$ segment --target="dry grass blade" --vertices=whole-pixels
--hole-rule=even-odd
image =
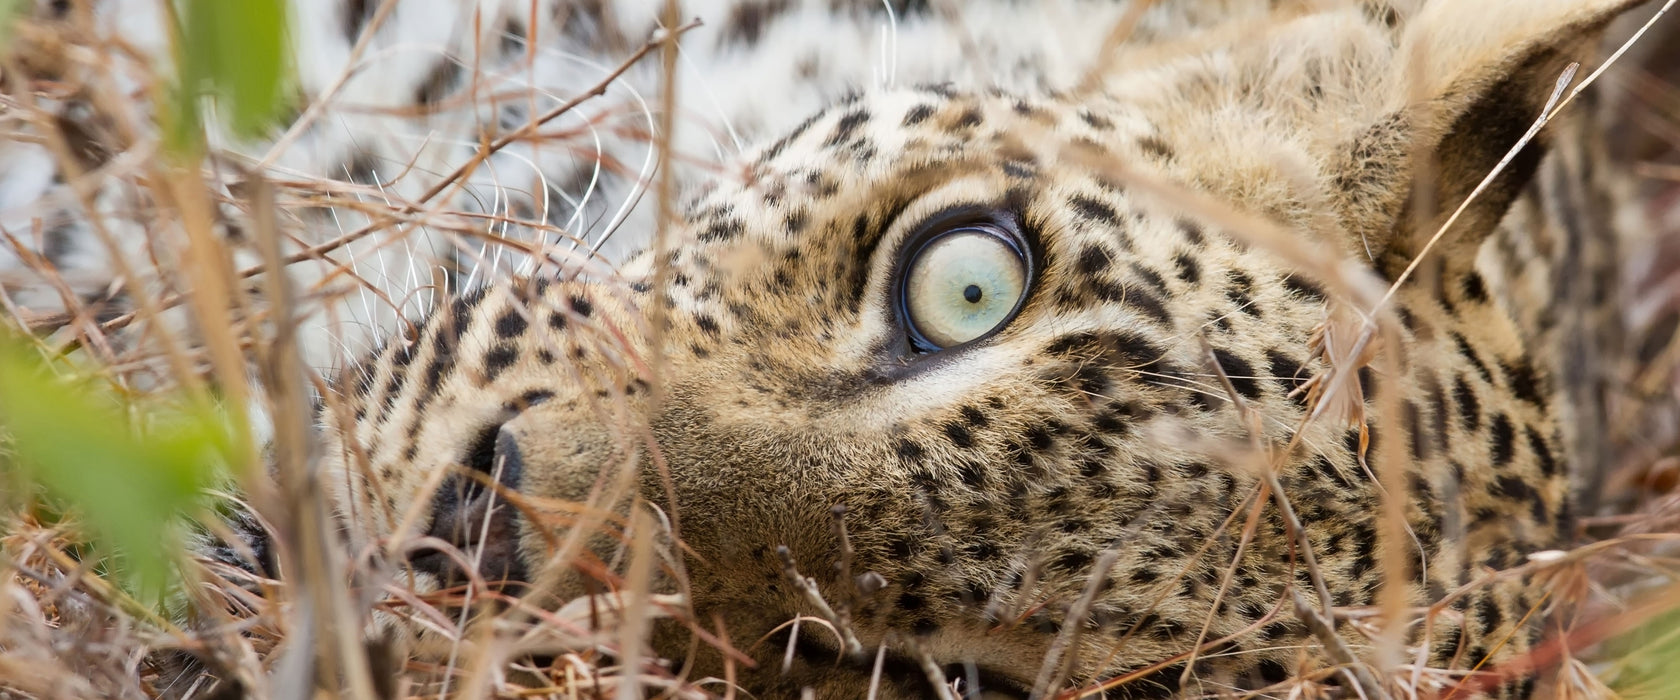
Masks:
[[[903,643],[907,650],[917,661],[918,665],[926,678],[937,700],[957,700],[953,692],[951,683],[940,666],[926,650],[921,647],[920,643],[913,638],[906,638]],[[1041,697],[1035,693],[1034,697]]]
[[[1321,644],[1331,660],[1340,666],[1339,672],[1346,676],[1364,700],[1386,700],[1391,696],[1372,672],[1369,665],[1356,657],[1347,643],[1336,631],[1333,601],[1314,553],[1308,531],[1299,519],[1271,464],[1256,465],[1266,491],[1271,493],[1289,534],[1297,541],[1299,554],[1320,601],[1320,607],[1314,607],[1295,587],[1288,590],[1296,615]],[[1201,341],[1209,370],[1218,377],[1221,385],[1247,427],[1256,457],[1263,457],[1259,417],[1250,407],[1217,360],[1212,344],[1202,335]],[[1279,464],[1293,448],[1292,444],[1272,459]],[[1400,617],[1390,615],[1391,627],[1400,627]],[[1258,503],[1253,514],[1258,516]]]
[[[390,211],[381,212],[372,223],[283,258],[287,266],[328,259],[330,254],[376,234],[402,233],[411,215],[429,219],[445,210],[451,198],[440,196],[454,193],[471,173],[493,154],[520,140],[531,138],[539,127],[569,113],[580,105],[605,93],[609,86],[650,53],[689,30],[701,25],[695,21],[668,31],[661,31],[625,59],[594,86],[492,141],[477,152],[474,157],[443,176],[418,198]],[[174,307],[186,300],[180,295],[168,295],[153,303],[150,311],[145,308],[102,322],[99,328],[108,333],[123,329],[140,319]],[[240,280],[260,275],[264,268],[259,265],[238,270],[235,276]],[[127,274],[118,274],[121,279],[140,279]],[[53,319],[42,319],[41,325]]]
[[[737,673],[755,660],[732,648],[720,614],[708,630],[694,615],[675,489],[660,447],[624,394],[604,391],[588,420],[621,427],[625,459],[604,466],[589,499],[562,503],[523,498],[489,476],[455,466],[403,487],[419,496],[382,513],[388,536],[346,546],[320,482],[312,419],[351,434],[357,420],[346,390],[309,367],[299,349],[312,326],[356,301],[400,315],[437,306],[421,298],[459,290],[458,272],[496,269],[504,253],[632,297],[583,232],[509,203],[548,194],[547,172],[527,183],[494,171],[502,160],[556,145],[569,157],[597,157],[567,140],[592,136],[646,141],[660,172],[635,183],[655,190],[653,290],[673,284],[666,254],[678,248],[678,168],[706,164],[677,150],[686,114],[678,84],[679,39],[698,25],[667,0],[655,35],[617,43],[599,81],[562,99],[537,87],[546,0],[525,0],[524,29],[458,28],[479,40],[524,40],[529,78],[516,89],[478,87],[493,71],[473,61],[441,64],[473,85],[414,111],[424,120],[524,103],[519,124],[487,118],[447,166],[414,157],[359,184],[277,172],[272,166],[334,119],[347,86],[378,62],[376,34],[401,18],[398,0],[354,3],[359,28],[344,69],[261,156],[217,155],[209,168],[156,165],[157,141],[141,112],[114,109],[106,158],[89,162],[90,132],[53,105],[84,100],[101,112],[162,89],[163,77],[120,68],[141,54],[120,37],[64,31],[61,56],[6,56],[0,128],[37,135],[64,173],[58,199],[111,260],[115,275],[98,294],[37,250],[60,223],[49,214],[0,236],[58,308],[46,312],[14,297],[13,270],[0,270],[0,311],[39,336],[32,347],[135,398],[181,386],[191,402],[224,404],[241,430],[248,402],[272,420],[272,487],[262,459],[248,454],[239,481],[260,521],[272,522],[281,570],[252,572],[221,561],[190,569],[200,615],[182,627],[176,610],[149,610],[86,558],[75,518],[51,522],[32,510],[0,524],[0,694],[47,697],[317,697],[735,698]],[[1625,694],[1643,653],[1672,648],[1675,631],[1657,630],[1651,644],[1619,658],[1615,641],[1680,606],[1672,581],[1680,573],[1674,444],[1648,435],[1625,435],[1627,461],[1661,461],[1634,479],[1650,501],[1641,512],[1588,520],[1586,531],[1619,536],[1496,570],[1469,570],[1423,611],[1408,605],[1441,572],[1416,570],[1406,508],[1419,485],[1406,481],[1405,399],[1392,383],[1360,385],[1361,368],[1382,378],[1407,376],[1400,345],[1395,294],[1402,284],[1428,284],[1427,258],[1520,150],[1673,8],[1670,0],[1579,84],[1574,64],[1558,80],[1539,117],[1390,283],[1356,261],[1292,228],[1043,131],[1010,135],[1045,162],[1072,166],[1118,184],[1148,208],[1186,217],[1278,258],[1328,290],[1330,313],[1308,356],[1324,368],[1304,389],[1309,414],[1300,425],[1267,425],[1232,383],[1269,378],[1227,376],[1204,335],[1207,371],[1235,407],[1248,440],[1213,445],[1214,459],[1254,477],[1240,505],[1215,529],[1223,547],[1242,533],[1230,560],[1210,541],[1161,590],[1189,579],[1195,566],[1225,567],[1212,605],[1223,606],[1263,515],[1279,514],[1290,574],[1305,572],[1262,618],[1235,632],[1206,621],[1191,643],[1176,637],[1171,658],[1138,659],[1088,621],[1128,542],[1102,542],[1090,576],[1047,596],[992,594],[983,613],[1002,621],[989,633],[1004,636],[1039,615],[1061,619],[1045,657],[1023,661],[1035,697],[1114,697],[1173,675],[1185,689],[1204,680],[1197,664],[1252,651],[1282,658],[1277,647],[1227,652],[1294,614],[1311,634],[1289,679],[1257,693],[1268,697],[1463,698],[1510,678],[1555,674],[1557,697],[1586,700]],[[1366,606],[1334,601],[1302,517],[1314,517],[1283,465],[1302,456],[1304,428],[1319,421],[1368,426],[1367,405],[1382,421],[1369,475],[1380,485],[1380,599]],[[951,664],[949,636],[913,638],[875,626],[861,600],[901,582],[861,568],[879,553],[879,536],[833,510],[839,573],[827,594],[798,570],[789,548],[776,550],[805,615],[793,618],[782,668],[793,667],[799,635],[831,630],[862,673],[866,639],[880,640],[866,696],[923,676],[941,700],[975,692]],[[498,504],[556,533],[545,544],[552,563],[522,595],[488,586],[475,569],[484,551],[423,533],[432,497],[462,474],[504,498]],[[1557,633],[1519,658],[1464,674],[1429,667],[1446,628],[1459,635],[1476,592],[1526,576],[1547,581],[1525,613]],[[635,329],[536,304],[523,309],[527,323],[560,316],[612,369],[602,372],[558,362],[552,381],[603,385],[613,370],[651,381],[654,405],[665,399],[667,304],[652,303]],[[639,67],[659,70],[657,113],[630,129],[599,116],[563,123]],[[1119,11],[1078,91],[1097,90],[1128,42],[1152,39],[1152,0],[1138,0]],[[688,679],[695,658],[653,658],[654,622],[687,628],[722,657],[724,679]],[[411,653],[387,671],[368,649],[375,630],[391,623],[422,629],[450,646],[447,660]],[[445,237],[456,267],[401,277],[377,266],[433,233]],[[436,590],[396,571],[418,552],[434,552],[469,571],[466,584]],[[1039,542],[1028,542],[1015,588],[1036,591],[1056,585]],[[354,443],[340,456],[369,487],[370,503],[388,502],[371,450]],[[1671,346],[1628,393],[1673,395]],[[293,211],[346,217],[330,240],[297,232]],[[237,527],[207,527],[255,570],[265,564]],[[896,79],[898,34],[921,29],[886,2],[892,47],[883,83]],[[558,577],[576,572],[599,592],[557,604]],[[193,654],[207,667],[170,686],[172,653]],[[665,512],[630,495],[651,484],[655,468],[668,497]],[[512,228],[587,249],[574,255],[508,236]],[[84,70],[38,80],[27,65],[48,59]],[[1680,181],[1680,165],[1652,160],[1634,173]],[[140,203],[106,201],[109,182],[137,192]],[[1090,680],[1086,660],[1110,649],[1098,668],[1129,670]],[[1484,662],[1499,646],[1476,658],[1465,644],[1453,668]],[[947,1],[944,21],[957,22],[970,6]],[[797,547],[808,568],[832,553]],[[95,4],[76,0],[69,11],[84,22]],[[1212,380],[1196,379],[1192,389],[1218,400]],[[469,212],[468,200],[486,191],[497,199]],[[889,642],[915,664],[886,662]],[[261,391],[248,390],[247,363],[259,371]],[[1301,13],[1337,3],[1303,2],[1284,10]],[[650,338],[651,357],[639,357],[632,339]],[[320,268],[321,278],[305,284],[296,269]],[[1673,115],[1649,118],[1674,137]],[[595,172],[626,166],[601,154]],[[113,316],[112,303],[132,303],[134,311]],[[1154,615],[1165,591],[1138,613]],[[240,681],[215,688],[210,675]]]
[[[1296,590],[1291,588],[1292,600],[1296,614],[1323,646],[1327,655],[1340,666],[1339,672],[1347,675],[1361,697],[1370,700],[1386,699],[1390,696],[1367,665],[1358,659],[1336,631],[1333,618],[1327,619]]]
[[[1079,638],[1086,626],[1080,624],[1068,624],[1062,628],[1045,657],[1032,687],[1031,697],[1044,697],[1046,693],[1056,692],[1076,663]],[[1103,552],[1097,559],[1092,569],[1093,573],[1087,582],[1081,596],[1067,612],[1067,618],[1071,620],[1084,620],[1089,613],[1097,595],[1104,585],[1121,554],[1120,550],[1111,548]]]
[[[625,588],[630,596],[630,603],[624,611],[624,621],[619,630],[620,663],[632,674],[636,674],[643,665],[647,641],[653,616],[648,603],[652,595],[652,578],[655,557],[654,544],[655,522],[645,509],[637,506],[632,514],[631,526],[632,542],[630,566]],[[639,675],[632,675],[632,681],[620,684],[617,694],[618,700],[636,700],[643,696]]]
[[[666,164],[660,171],[655,193],[656,199],[655,228],[651,250],[658,264],[654,270],[653,289],[665,290],[670,275],[669,266],[665,262],[676,220],[677,195],[672,157],[676,126],[677,102],[676,70],[678,56],[676,43],[677,25],[681,17],[680,3],[676,0],[666,0],[662,17],[664,28],[659,31],[665,39],[662,57],[661,103],[665,106],[660,115],[658,149]],[[662,379],[665,364],[661,339],[670,310],[665,303],[655,303],[649,311],[651,326],[654,330],[652,340],[654,401],[657,406],[665,390]]]
[[[863,654],[862,646],[848,622],[824,598],[815,580],[800,574],[790,551],[784,546],[779,546],[775,552],[782,561],[784,577],[800,592],[808,604],[814,608],[820,618],[828,623],[841,636],[843,653],[853,658],[862,658]]]

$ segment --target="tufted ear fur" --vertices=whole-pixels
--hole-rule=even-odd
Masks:
[[[1403,267],[1535,123],[1568,63],[1588,60],[1606,23],[1643,0],[1498,0],[1483,2],[1431,2],[1406,25],[1384,88],[1387,92],[1385,116],[1359,134],[1332,166],[1344,221],[1357,249],[1369,250],[1380,272],[1393,276]],[[1534,174],[1545,149],[1546,131],[1542,131],[1473,202],[1434,251],[1449,265],[1470,265],[1475,252]]]

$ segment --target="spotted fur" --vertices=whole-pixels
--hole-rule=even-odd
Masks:
[[[1005,694],[1088,684],[1148,671],[1113,692],[1131,698],[1266,688],[1300,674],[1338,684],[1331,659],[1288,601],[1317,594],[1280,509],[1266,501],[1246,445],[1261,445],[1308,536],[1333,608],[1373,606],[1387,573],[1407,577],[1404,604],[1446,608],[1404,634],[1433,668],[1497,667],[1529,650],[1540,595],[1520,579],[1479,580],[1565,541],[1573,527],[1550,375],[1535,362],[1474,264],[1475,252],[1536,172],[1569,174],[1536,144],[1523,151],[1431,252],[1423,242],[1529,127],[1566,59],[1584,56],[1587,37],[1627,3],[1554,3],[1529,13],[1375,6],[1281,13],[1259,28],[1213,22],[1127,48],[1092,88],[1066,92],[974,92],[945,84],[848,96],[742,158],[681,211],[668,250],[640,255],[616,279],[529,280],[461,298],[351,372],[341,385],[356,419],[326,429],[330,472],[359,538],[389,537],[413,497],[443,473],[444,494],[474,466],[535,504],[584,503],[622,513],[656,506],[679,535],[692,620],[720,620],[735,639],[755,639],[812,607],[784,576],[783,551],[848,613],[864,649],[884,645],[894,663],[883,698],[926,694],[916,653]],[[1006,216],[1023,230],[1039,268],[1020,315],[988,339],[927,355],[910,346],[892,301],[903,248],[922,226],[954,216]],[[1331,374],[1307,343],[1338,301],[1312,275],[1201,212],[1171,206],[1162,190],[1189,192],[1269,217],[1381,280],[1395,280],[1415,257],[1425,266],[1395,289],[1396,337],[1347,389],[1369,398],[1350,422],[1307,419],[1306,380]],[[488,489],[434,502],[427,531],[442,536],[483,520],[494,535],[455,538],[484,548],[492,571],[527,576],[560,567],[556,595],[584,592],[566,535],[506,508],[487,518]],[[765,656],[741,678],[759,696],[859,697],[870,682],[869,664],[843,661],[828,639],[805,637],[788,672]],[[1384,540],[1379,473],[1402,471],[1408,538]],[[749,44],[776,3],[739,7],[733,33]],[[1481,689],[1500,697],[1527,697],[1532,677],[1497,677]],[[689,637],[676,624],[655,633],[655,649],[681,656]],[[1340,636],[1362,659],[1376,653],[1370,640],[1345,623]],[[722,675],[721,658],[703,648],[692,672]],[[1384,548],[1401,547],[1407,572],[1384,572]],[[1438,189],[1415,193],[1414,174],[1427,166]],[[848,577],[869,574],[885,584],[860,588]],[[597,556],[613,561],[613,542],[596,540]],[[449,566],[414,566],[447,578]]]
[[[1298,679],[1345,686],[1338,652],[1291,600],[1356,615],[1393,580],[1407,609],[1440,606],[1400,635],[1433,670],[1504,669],[1533,648],[1543,595],[1523,576],[1493,576],[1569,539],[1573,517],[1551,358],[1533,354],[1477,254],[1491,235],[1518,242],[1553,216],[1546,182],[1599,187],[1576,160],[1544,157],[1556,127],[1525,148],[1432,249],[1425,242],[1533,123],[1566,62],[1590,58],[1594,36],[1628,0],[1533,0],[1517,3],[1157,3],[1117,48],[1102,44],[1130,4],[1069,2],[1068,52],[1026,51],[975,79],[947,60],[908,66],[891,87],[828,75],[835,49],[795,51],[793,101],[822,107],[802,122],[777,109],[732,124],[748,145],[694,187],[660,247],[634,255],[616,275],[579,270],[507,280],[454,297],[343,371],[320,419],[322,480],[357,547],[375,545],[430,587],[461,579],[454,562],[414,537],[427,534],[471,552],[480,574],[529,586],[536,600],[556,604],[612,580],[626,554],[614,531],[662,523],[663,589],[687,596],[680,617],[739,641],[771,637],[737,677],[756,697],[863,697],[874,682],[870,657],[850,658],[826,635],[801,634],[788,670],[778,663],[788,619],[816,612],[787,576],[788,561],[843,611],[865,650],[884,649],[880,698],[927,697],[922,655],[953,678],[1009,698],[1112,683],[1108,697],[1181,697],[1270,688]],[[951,217],[1007,219],[1022,232],[1037,270],[1019,315],[982,340],[930,354],[912,347],[894,301],[907,240]],[[878,26],[876,3],[743,0],[704,8],[719,53],[763,52],[822,17],[867,16],[846,31]],[[649,7],[585,2],[544,5],[559,34],[585,52],[625,51],[647,33]],[[1337,354],[1359,325],[1363,285],[1396,282],[1415,258],[1423,261],[1386,302],[1397,324],[1370,356]],[[398,103],[438,104],[466,74],[440,63],[408,71]],[[964,12],[985,49],[1008,45],[1021,4],[995,3]],[[1529,697],[1535,678],[1519,671],[1459,690],[1461,696]],[[1404,486],[1404,537],[1383,536],[1383,475]],[[1383,656],[1357,624],[1338,617],[1336,640],[1363,663]],[[653,630],[652,649],[685,660],[693,637],[676,621]],[[939,15],[938,3],[889,3],[909,35]],[[346,37],[363,33],[376,2],[336,4]],[[1281,224],[1294,242],[1265,242],[1225,209]],[[723,677],[725,657],[702,643],[688,673]],[[1290,531],[1284,500],[1304,527],[1316,572]],[[626,225],[648,242],[658,225],[646,208]],[[756,106],[783,94],[742,85],[740,99]],[[1319,398],[1349,409],[1307,421]],[[1269,497],[1261,469],[1272,470],[1284,499]],[[1405,571],[1388,571],[1384,555],[1397,546]],[[1459,676],[1426,673],[1432,692]],[[679,130],[679,147],[705,142]]]

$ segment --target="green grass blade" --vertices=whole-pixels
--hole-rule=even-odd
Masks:
[[[179,534],[182,517],[194,512],[231,447],[226,427],[219,417],[184,410],[154,411],[136,420],[126,413],[113,393],[85,384],[68,383],[53,376],[40,358],[15,339],[0,332],[0,431],[10,440],[11,456],[0,460],[0,467],[44,488],[49,497],[72,508],[89,527],[99,549],[116,554],[123,574],[119,580],[151,595],[162,591],[171,579],[171,563],[184,546]]]

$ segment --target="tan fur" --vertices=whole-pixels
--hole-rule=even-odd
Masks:
[[[1300,446],[1277,459],[1281,484],[1303,520],[1335,608],[1370,606],[1384,577],[1377,533],[1382,505],[1372,474],[1402,468],[1409,484],[1408,525],[1425,550],[1426,577],[1410,544],[1408,604],[1422,606],[1569,536],[1566,482],[1548,382],[1471,261],[1536,166],[1531,160],[1490,191],[1391,302],[1405,322],[1401,346],[1381,350],[1405,375],[1367,372],[1363,391],[1397,390],[1402,416],[1366,410],[1375,443],[1361,465],[1356,428],[1326,420],[1302,425],[1303,404],[1287,394],[1324,365],[1306,350],[1326,299],[1272,252],[1060,155],[1076,151],[1270,218],[1390,281],[1536,115],[1564,61],[1627,2],[1554,1],[1288,11],[1256,31],[1195,25],[1121,51],[1094,92],[1011,96],[923,88],[842,101],[784,140],[743,158],[740,180],[717,183],[683,211],[668,258],[647,253],[614,280],[514,283],[456,303],[345,375],[342,404],[357,415],[348,434],[326,421],[328,478],[357,542],[390,544],[436,528],[434,495],[464,483],[458,469],[488,437],[526,511],[493,524],[510,561],[549,584],[549,601],[585,592],[577,557],[614,558],[612,538],[567,539],[633,508],[657,508],[687,548],[667,550],[698,625],[722,624],[741,647],[811,607],[783,578],[782,546],[833,602],[845,604],[865,650],[885,645],[894,660],[879,698],[926,696],[913,648],[959,675],[971,663],[996,690],[1026,696],[1057,639],[1076,638],[1063,688],[1099,682],[1164,661],[1165,669],[1111,691],[1108,697],[1154,697],[1263,688],[1299,673],[1326,683],[1345,682],[1295,614],[1285,586],[1316,599],[1275,505],[1265,504],[1250,539],[1242,532],[1260,483],[1245,455],[1247,430],[1201,348],[1203,336],[1260,422],[1265,447]],[[955,207],[1011,214],[1030,232],[1040,269],[1021,313],[989,339],[926,356],[909,352],[891,298],[900,247],[930,215]],[[1436,669],[1499,665],[1529,650],[1533,636],[1518,624],[1540,601],[1520,580],[1476,586],[1431,621],[1427,662]],[[737,670],[755,697],[863,697],[870,663],[835,662],[833,637],[805,632],[790,672],[779,672],[780,641],[753,650],[758,668]],[[866,593],[842,576],[833,509],[843,506],[851,577],[872,571],[887,585]],[[690,637],[675,623],[656,631],[654,649],[682,659]],[[1412,178],[1423,169],[1439,174],[1432,210],[1421,209]],[[1526,697],[1533,683],[1520,676],[1490,683],[1492,695]],[[721,658],[703,644],[691,676],[724,674]],[[1369,661],[1373,646],[1347,623],[1341,637]],[[1230,635],[1186,667],[1180,653]],[[1403,464],[1378,459],[1393,444]]]

